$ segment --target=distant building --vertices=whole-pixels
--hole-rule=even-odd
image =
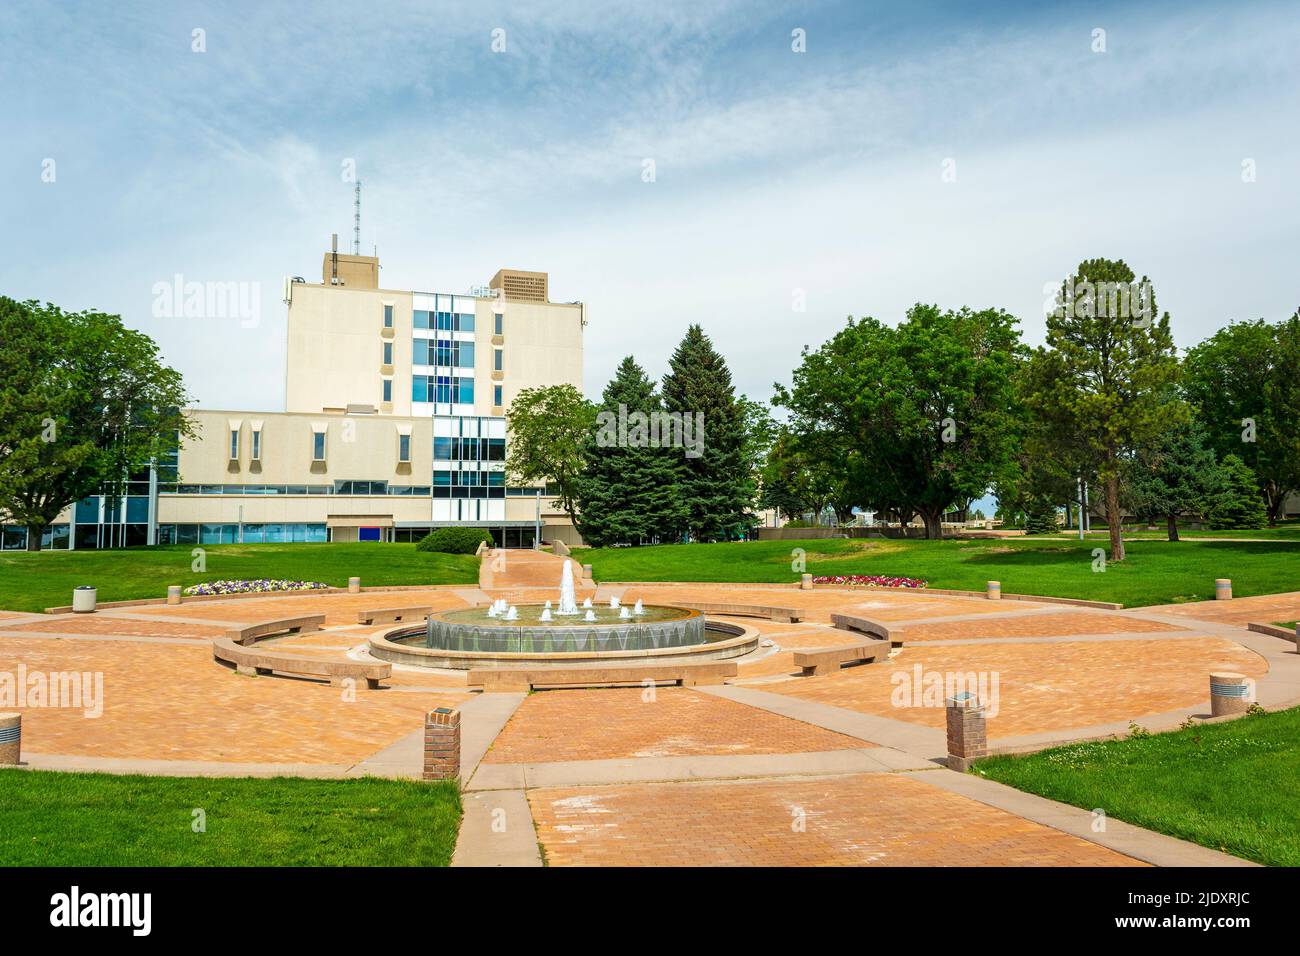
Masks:
[[[548,302],[548,274],[501,269],[478,295],[381,289],[378,258],[326,252],[319,285],[286,278],[284,296],[287,307],[286,408],[282,411],[188,409],[198,432],[171,459],[131,478],[113,495],[94,496],[68,509],[46,533],[47,546],[85,548],[162,543],[219,543],[275,541],[402,541],[418,539],[434,527],[457,525],[487,528],[501,545],[531,547],[540,515],[543,539],[581,543],[568,517],[553,509],[545,488],[508,486],[504,467],[507,440],[505,411],[522,388],[568,383],[582,389],[585,305]],[[3,547],[25,547],[25,529],[11,528],[4,534]]]

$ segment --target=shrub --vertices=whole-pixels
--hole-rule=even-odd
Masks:
[[[491,547],[494,543],[491,533],[485,529],[462,527],[446,527],[436,529],[419,541],[416,546],[416,551],[427,552],[437,552],[455,554],[474,554],[481,543],[485,542]]]

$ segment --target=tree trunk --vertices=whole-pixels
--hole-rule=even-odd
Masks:
[[[921,513],[925,526],[925,536],[927,540],[931,540],[942,539],[942,512],[932,512],[922,511]]]
[[[1168,537],[1168,541],[1175,542],[1180,541],[1177,524],[1177,516],[1174,514],[1169,514],[1167,517]]]
[[[32,526],[30,523],[27,527],[27,533],[26,550],[30,552],[38,552],[42,550],[42,543],[43,533],[45,526]]]
[[[1125,559],[1124,543],[1122,539],[1121,515],[1119,499],[1120,483],[1118,475],[1105,479],[1105,493],[1107,518],[1109,529],[1110,555],[1108,559],[1112,562],[1119,562]]]

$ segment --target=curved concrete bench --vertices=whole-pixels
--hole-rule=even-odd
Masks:
[[[432,606],[416,606],[412,607],[388,608],[357,611],[357,623],[364,625],[399,622],[410,619],[427,617],[432,611]]]
[[[896,646],[901,646],[903,629],[897,627],[891,628],[880,622],[858,616],[833,613],[831,617],[831,622],[834,628],[859,632],[890,643]]]
[[[304,633],[317,631],[326,619],[324,614],[315,614],[286,619],[278,619],[256,622],[237,628],[228,629],[224,637],[236,644],[247,645],[254,643],[258,638],[287,633]]]
[[[522,668],[486,668],[469,670],[467,682],[470,687],[482,687],[485,692],[527,692],[537,686],[550,687],[586,687],[616,684],[641,684],[645,681],[672,682],[686,686],[723,684],[726,678],[737,676],[737,666],[734,660],[644,665],[595,665],[583,667],[545,666]]]
[[[793,653],[794,665],[801,667],[804,675],[823,675],[836,672],[845,664],[876,662],[887,657],[891,649],[891,643],[887,640],[872,640],[837,647],[799,650]]]
[[[346,680],[364,680],[370,689],[379,688],[379,681],[390,678],[392,666],[388,663],[314,658],[295,654],[279,653],[242,646],[227,638],[221,638],[213,642],[214,659],[233,664],[238,673],[251,676],[275,672],[328,679],[332,685],[339,686]]]
[[[685,602],[672,602],[677,606],[700,611],[706,614],[712,614],[766,618],[774,622],[793,623],[801,621],[804,615],[804,611],[793,608],[744,604]]]

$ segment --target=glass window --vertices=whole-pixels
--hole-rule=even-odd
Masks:
[[[452,440],[447,437],[434,437],[434,459],[441,461],[448,461],[452,460],[451,448]],[[444,473],[435,473],[435,484],[439,474],[446,474]]]
[[[313,461],[324,461],[326,453],[326,434],[323,432],[315,432],[313,435]]]
[[[239,430],[233,428],[230,433],[230,439],[229,456],[231,460],[237,460],[239,457]]]
[[[458,314],[457,330],[464,332],[471,332],[475,330],[475,316],[471,313],[467,314]]]
[[[410,463],[410,435],[403,434],[399,436],[399,463]]]
[[[422,375],[415,375],[412,380],[412,400],[416,402],[427,402],[427,377]]]
[[[499,371],[503,369],[503,349],[494,349],[494,370]]]
[[[383,365],[393,365],[393,343],[385,341],[383,344]]]
[[[473,343],[467,342],[458,342],[458,358],[457,365],[462,368],[473,368],[475,363],[475,348]]]
[[[96,524],[99,519],[99,497],[92,496],[77,502],[75,510],[75,521],[79,524]]]
[[[494,316],[494,334],[499,335],[503,335],[503,314],[497,312]]]
[[[384,314],[383,318],[384,328],[393,328],[393,305],[384,305]]]
[[[392,379],[383,379],[382,384],[382,401],[388,403],[392,401]]]
[[[503,403],[503,387],[500,385],[494,385],[494,405],[500,407]]]
[[[261,457],[261,430],[253,430],[251,438],[251,460],[256,461],[260,461]]]
[[[426,310],[414,310],[414,328],[419,329],[430,329],[430,312]]]
[[[452,331],[452,314],[447,312],[437,312],[435,315],[435,325],[437,330],[441,330]]]

